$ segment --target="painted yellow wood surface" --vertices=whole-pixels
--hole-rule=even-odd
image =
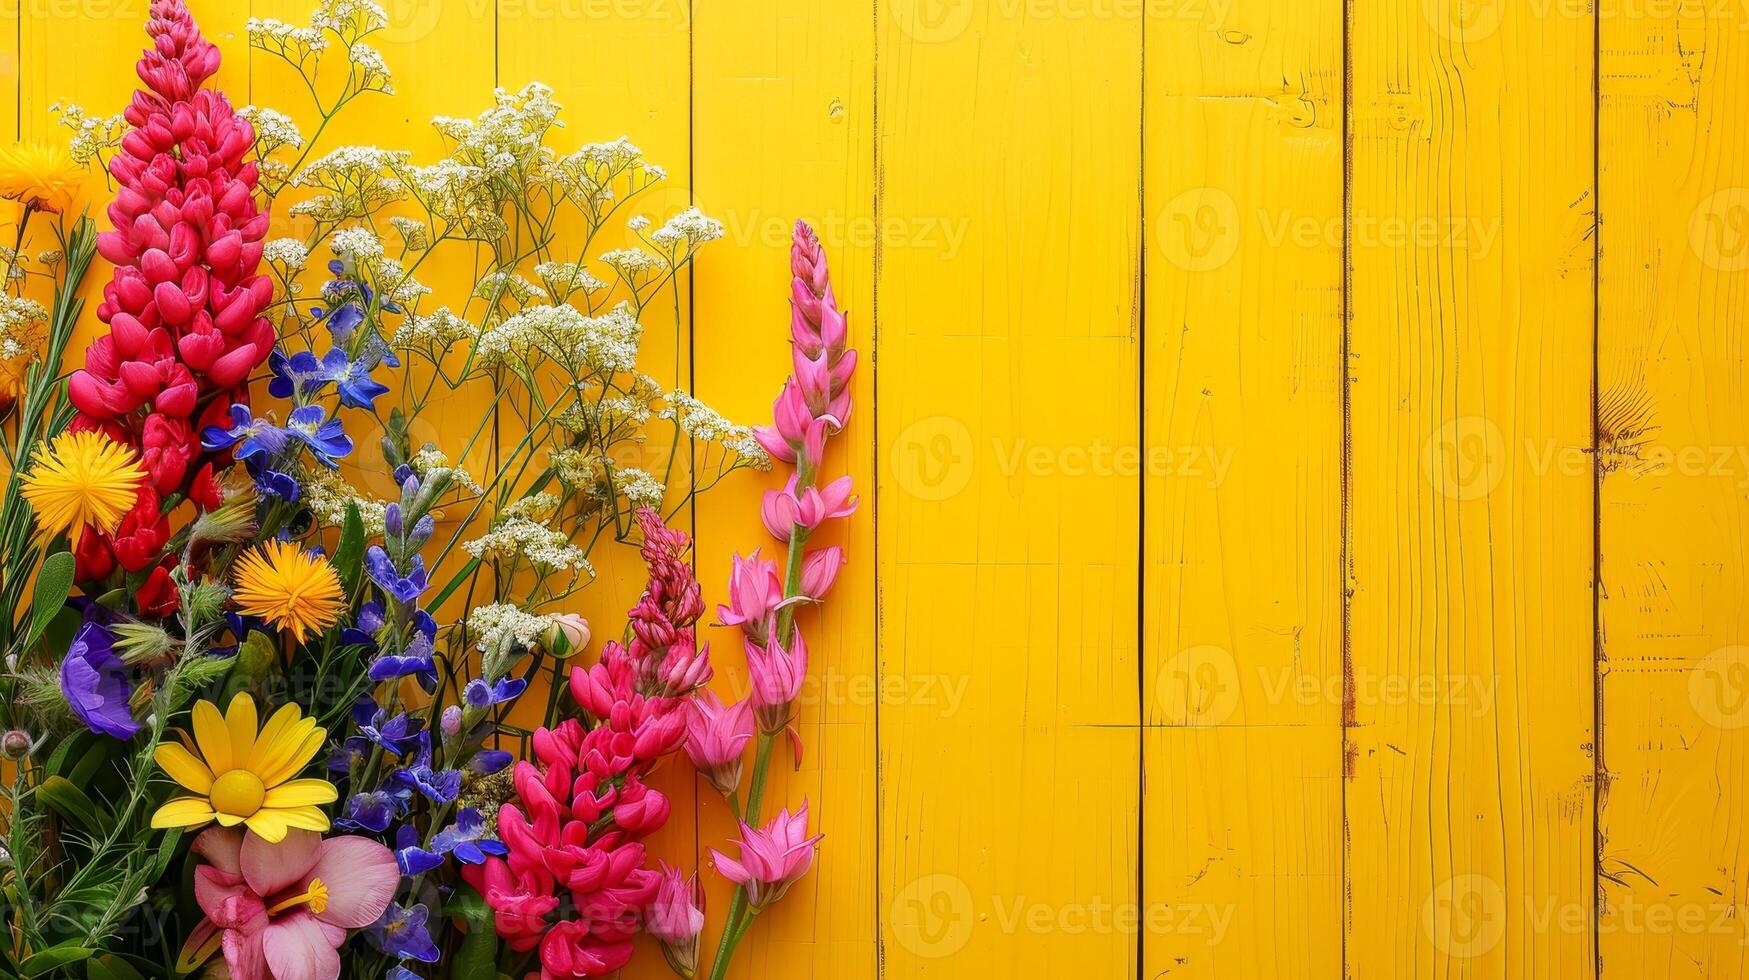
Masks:
[[[1247,0],[1235,4],[1217,29],[1184,11],[1163,10],[1148,19],[1146,357],[1144,591],[1145,792],[1144,903],[1173,911],[1142,933],[1142,976],[1328,978],[1342,971],[1341,562],[1343,87],[1342,4]]]
[[[814,873],[752,932],[736,977],[1740,977],[1749,971],[1744,823],[1749,814],[1748,432],[1743,327],[1749,296],[1749,11],[1730,0],[938,0],[401,0],[381,44],[401,92],[356,111],[327,139],[436,151],[430,116],[477,113],[495,87],[544,80],[568,108],[561,146],[627,134],[673,176],[645,209],[660,216],[696,202],[729,230],[647,336],[657,374],[750,421],[766,412],[785,369],[787,230],[796,216],[818,223],[863,361],[850,432],[830,464],[857,477],[863,504],[841,537],[851,556],[827,614],[804,613],[816,674],[801,719],[808,752],[772,798],[810,805],[828,835]],[[52,102],[116,112],[131,88],[147,0],[25,0],[0,6],[0,132],[55,139]],[[283,71],[246,51],[241,26],[249,15],[303,19],[307,0],[192,0],[228,60],[221,79],[239,103],[291,101]],[[729,555],[763,542],[755,513],[764,477],[714,490],[691,513],[708,600],[721,600]],[[677,766],[659,777],[677,806],[657,850],[691,862],[731,832],[729,816]],[[639,587],[636,564],[610,561],[586,612],[614,623]],[[724,688],[746,685],[726,631],[715,638]],[[648,948],[627,975],[667,974]],[[460,400],[439,417],[465,421],[478,407]]]
[[[1740,7],[1691,5],[1635,12],[1614,0],[1603,4],[1600,192],[1605,205],[1599,332],[1602,760],[1608,774],[1599,808],[1600,952],[1606,977],[1738,978],[1749,974],[1749,864],[1742,849],[1749,789],[1749,569],[1749,404],[1744,343],[1749,275],[1749,16]]]

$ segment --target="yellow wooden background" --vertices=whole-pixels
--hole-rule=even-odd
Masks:
[[[816,872],[753,931],[738,977],[1735,978],[1749,975],[1749,240],[1749,12],[1739,0],[1451,0],[401,0],[382,45],[401,93],[347,122],[342,139],[435,152],[429,116],[478,112],[493,86],[544,80],[567,106],[569,142],[629,135],[674,174],[668,202],[694,201],[729,226],[689,284],[695,315],[676,344],[701,396],[746,420],[765,412],[785,367],[786,227],[798,215],[818,224],[864,361],[844,465],[865,497],[844,538],[852,559],[817,638],[803,765],[782,778],[784,800],[809,799],[828,836]],[[0,28],[0,129],[56,139],[46,108],[61,98],[115,112],[129,88],[147,0],[5,0]],[[228,52],[222,79],[239,101],[275,102],[283,78],[249,59],[241,25],[250,14],[304,20],[306,0],[194,0],[196,14]],[[756,478],[697,507],[702,576],[719,599],[730,553],[759,543]],[[684,859],[731,829],[721,803],[670,776],[678,811],[659,848]],[[649,950],[631,974],[664,975]]]

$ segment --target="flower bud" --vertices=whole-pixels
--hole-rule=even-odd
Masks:
[[[6,759],[16,762],[26,758],[31,752],[34,747],[33,742],[27,732],[15,729],[6,732],[0,739],[0,753],[3,753]]]
[[[453,738],[459,735],[462,728],[462,709],[456,705],[451,705],[445,708],[441,716],[441,729],[446,738]]]

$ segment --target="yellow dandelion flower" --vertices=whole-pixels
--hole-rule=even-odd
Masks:
[[[86,171],[74,161],[66,149],[41,143],[25,142],[0,148],[0,196],[44,211],[59,212],[70,206]]]
[[[320,633],[337,622],[345,604],[345,596],[334,568],[325,558],[285,541],[270,541],[258,551],[250,551],[238,559],[234,598],[243,613],[261,618],[290,633],[296,641],[302,642],[307,636]]]
[[[21,493],[36,515],[42,534],[71,533],[88,525],[111,533],[136,502],[138,488],[146,478],[133,449],[95,431],[62,433],[36,452],[33,464],[22,480]]]
[[[285,704],[257,731],[257,707],[249,693],[238,693],[222,717],[214,703],[202,699],[193,706],[193,741],[183,734],[181,744],[166,742],[157,747],[154,758],[167,775],[195,795],[170,799],[152,815],[153,828],[194,828],[215,821],[228,828],[243,824],[267,841],[278,843],[293,828],[325,833],[331,824],[320,806],[337,800],[338,790],[325,779],[293,779],[319,752],[328,735],[295,704]]]

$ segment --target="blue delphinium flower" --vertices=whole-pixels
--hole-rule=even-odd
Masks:
[[[505,856],[508,852],[507,847],[492,833],[479,809],[472,807],[463,807],[457,814],[454,824],[437,833],[432,840],[432,847],[438,854],[453,854],[458,860],[468,864],[483,864],[487,856]]]
[[[339,418],[327,418],[327,409],[320,405],[305,405],[292,410],[289,414],[285,432],[299,440],[310,450],[313,457],[329,468],[337,468],[339,459],[352,453],[353,445]]]
[[[408,824],[403,824],[397,829],[395,837],[397,861],[404,877],[414,877],[441,866],[445,860],[444,855],[422,848],[419,834],[416,828]]]
[[[527,681],[520,678],[504,678],[493,684],[488,684],[484,679],[476,678],[468,683],[464,691],[464,699],[470,707],[484,709],[515,699],[527,688]]]
[[[416,600],[428,587],[428,576],[422,556],[413,555],[404,574],[396,568],[383,547],[372,544],[367,550],[364,561],[366,569],[372,580],[395,602],[409,604]],[[395,509],[398,505],[391,504],[388,509]]]
[[[367,937],[373,946],[386,955],[428,963],[436,963],[440,954],[426,927],[428,911],[425,905],[417,904],[409,908],[404,908],[395,903],[390,903],[379,920],[367,928]]]
[[[379,834],[385,832],[394,821],[405,813],[410,797],[410,792],[403,790],[389,790],[385,789],[358,793],[349,798],[343,808],[343,814],[334,821],[341,827]]]
[[[220,451],[235,447],[234,454],[238,460],[252,460],[263,455],[271,458],[280,455],[292,441],[293,434],[265,419],[255,419],[247,405],[233,404],[229,410],[231,427],[208,426],[201,431],[202,446],[209,451]]]
[[[392,772],[389,777],[389,783],[399,788],[416,791],[437,803],[446,804],[453,802],[460,792],[463,773],[453,769],[434,769],[431,764],[432,758],[430,732],[420,734],[418,753],[411,763]]]
[[[508,751],[493,749],[480,749],[466,764],[468,769],[477,773],[485,775],[490,775],[498,772],[510,765],[515,759],[514,755]]]

